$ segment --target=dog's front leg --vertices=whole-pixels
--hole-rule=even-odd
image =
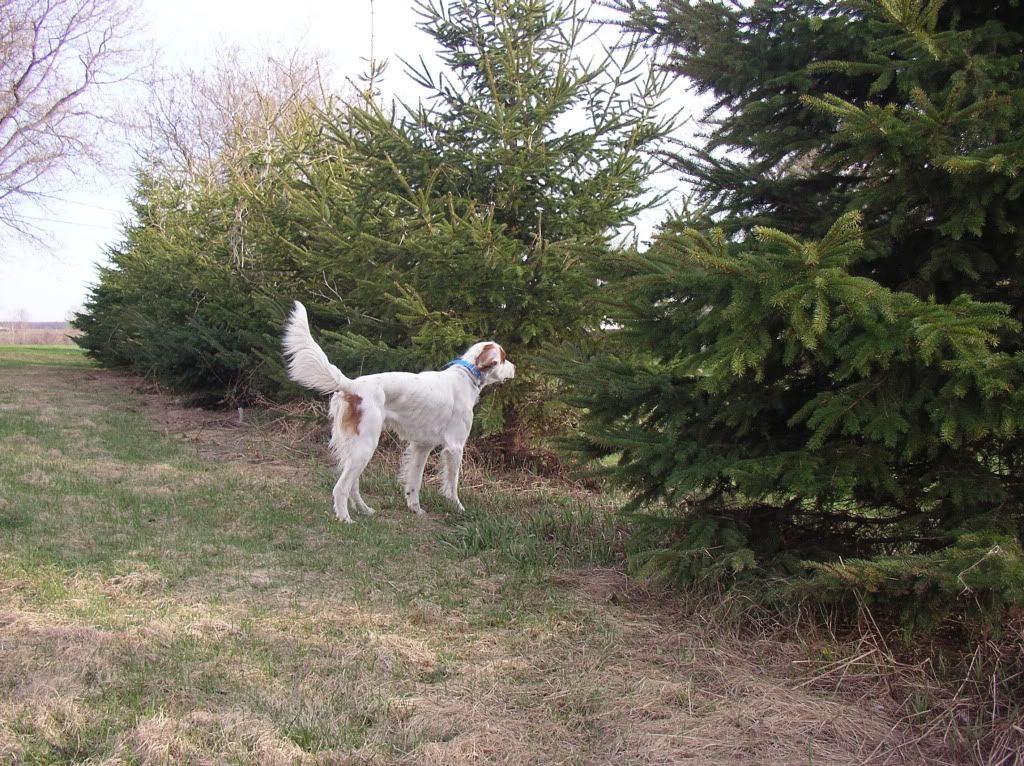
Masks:
[[[459,511],[464,513],[465,509],[458,496],[457,490],[461,465],[463,457],[463,446],[444,448],[441,453],[442,463],[441,493],[454,504]]]
[[[403,489],[405,500],[410,511],[422,516],[424,512],[419,503],[419,494],[422,483],[423,474],[427,458],[431,450],[431,446],[423,444],[410,442],[407,446],[400,465],[399,479]]]

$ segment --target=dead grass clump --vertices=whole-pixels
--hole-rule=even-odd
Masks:
[[[5,720],[0,720],[0,763],[14,764],[23,762],[25,750],[9,727]]]
[[[652,592],[643,581],[629,577],[627,573],[617,569],[602,567],[592,567],[558,572],[551,577],[551,582],[583,594],[588,597],[599,602],[622,603],[636,603],[648,601],[652,598]]]
[[[410,700],[414,710],[407,725],[414,739],[421,741],[419,745],[403,762],[436,766],[463,766],[467,764],[505,764],[518,766],[564,762],[572,756],[574,736],[569,732],[526,710],[510,710],[502,698],[486,688],[477,689],[475,694],[467,694],[463,690],[449,695],[447,687],[439,693]]]
[[[789,764],[794,763],[862,764],[872,762],[868,754],[877,747],[887,750],[903,741],[906,732],[894,730],[885,707],[870,708],[834,695],[820,695],[794,688],[782,678],[765,674],[755,659],[744,651],[721,647],[696,648],[675,677],[691,679],[682,685],[667,678],[653,679],[617,702],[630,725],[623,727],[625,741],[634,752],[643,753],[651,763],[673,763],[682,760],[708,764],[727,763]]]
[[[132,755],[143,764],[217,764],[229,762],[256,763],[272,766],[289,766],[315,762],[299,746],[283,737],[273,723],[253,715],[236,712],[197,711],[179,718],[162,712],[139,721],[126,737],[125,745]]]
[[[63,751],[69,759],[94,734],[100,712],[87,700],[99,689],[119,681],[127,649],[117,635],[86,626],[58,623],[51,617],[28,612],[14,611],[0,615],[0,716],[0,762],[18,763],[27,760],[34,762],[42,745]]]
[[[384,633],[370,632],[369,642],[375,652],[377,665],[387,672],[394,672],[400,669],[409,669],[413,672],[429,672],[437,666],[437,655],[423,641],[396,633]]]
[[[11,742],[11,748],[22,753],[40,741],[73,751],[74,743],[81,742],[82,734],[90,725],[92,713],[73,696],[41,696],[9,705],[0,705],[0,721],[5,723],[0,730],[0,743],[6,738]],[[8,729],[5,737],[6,722],[12,722],[20,732],[31,732],[31,736],[23,744],[18,741],[17,734]]]
[[[464,631],[468,626],[468,621],[462,613],[444,608],[437,603],[420,598],[413,598],[408,608],[407,619],[412,626],[437,627],[444,627]]]
[[[102,458],[90,458],[87,464],[87,469],[90,475],[95,478],[106,481],[119,482],[123,480],[129,471],[129,466],[122,462],[112,460],[106,457]]]
[[[982,766],[1006,766],[1024,763],[1024,619],[1013,620],[999,639],[980,642],[970,654],[952,655],[948,647],[936,647],[914,663],[900,657],[865,607],[860,610],[857,638],[840,645],[841,655],[829,661],[805,662],[809,675],[802,686],[831,690],[854,697],[867,706],[885,700],[893,707],[895,720],[913,733],[898,749],[920,751],[926,742],[944,742],[952,755],[944,762]],[[884,754],[877,748],[872,757]],[[943,667],[935,666],[938,657]]]
[[[228,639],[237,639],[242,634],[238,625],[215,615],[194,616],[184,627],[184,633],[192,638],[218,642]]]
[[[912,763],[1000,766],[1024,762],[1024,619],[1006,626],[1001,640],[981,643],[973,652],[957,659],[956,642],[929,646],[921,636],[912,645],[893,629],[886,634],[863,605],[854,624],[848,625],[842,634],[818,612],[778,614],[724,594],[692,594],[678,601],[680,623],[688,625],[698,641],[693,653],[724,652],[733,659],[717,664],[723,674],[719,680],[701,675],[717,665],[704,663],[691,674],[705,688],[718,688],[734,675],[740,657],[753,664],[762,677],[775,677],[788,690],[783,702],[812,699],[834,701],[846,706],[827,738],[848,743],[859,740],[865,747],[857,751],[863,763],[893,764]],[[800,715],[793,709],[789,724],[794,732],[800,731]],[[733,688],[728,694],[748,696],[742,688]]]
[[[47,486],[51,484],[53,478],[47,473],[38,467],[21,476],[21,481],[32,486]]]
[[[518,633],[508,645],[475,643],[473,667],[492,678],[516,679],[516,691],[538,716],[529,727],[534,736],[554,742],[552,753],[527,761],[541,763],[560,748],[587,747],[587,763],[700,764],[776,764],[955,763],[953,753],[937,736],[920,740],[915,727],[899,719],[897,706],[889,699],[863,699],[840,690],[813,688],[792,663],[801,656],[800,647],[789,639],[765,633],[707,629],[698,620],[644,603],[644,612],[618,607],[603,588],[594,593],[582,588],[576,591],[581,604],[556,624]],[[492,699],[497,710],[510,694],[500,681],[489,691],[479,675],[476,688],[465,675],[445,684],[447,697],[465,700]],[[468,741],[483,723],[469,718],[451,742]],[[528,658],[528,664],[494,670],[501,658]]]
[[[204,753],[200,743],[193,741],[192,734],[185,722],[162,713],[139,721],[127,737],[127,745],[136,758],[143,764],[208,763],[204,758]]]
[[[166,587],[166,579],[158,573],[153,571],[143,562],[133,562],[131,571],[112,576],[104,581],[101,592],[112,598],[147,595],[164,591]]]
[[[207,741],[222,743],[220,750],[236,757],[253,756],[257,762],[271,766],[275,764],[296,764],[306,762],[306,753],[294,743],[282,736],[273,722],[254,715],[237,712],[218,712],[198,711],[187,716],[186,721],[189,726],[199,729]]]
[[[2,630],[3,650],[0,654],[0,686],[8,690],[7,700],[36,699],[58,696],[72,697],[93,686],[112,682],[119,675],[120,657],[124,649],[118,636],[86,625],[55,623],[34,613],[14,612],[3,615]]]
[[[94,478],[119,482],[129,479],[133,486],[140,485],[160,485],[175,481],[183,477],[184,473],[181,469],[166,463],[131,464],[105,457],[90,458],[86,465],[89,472]]]

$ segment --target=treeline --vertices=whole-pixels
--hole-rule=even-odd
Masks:
[[[268,88],[264,106],[242,126],[230,126],[221,149],[199,163],[158,163],[141,174],[135,195],[136,222],[128,228],[78,325],[86,332],[88,350],[105,363],[124,365],[168,383],[233,399],[280,395],[286,384],[280,359],[280,326],[293,298],[305,303],[329,355],[349,374],[436,367],[480,338],[498,338],[522,371],[515,383],[484,402],[484,430],[518,437],[554,416],[553,385],[530,362],[542,345],[577,338],[600,325],[601,313],[594,298],[597,264],[612,251],[613,235],[645,207],[644,185],[654,166],[650,153],[670,128],[656,115],[665,77],[649,71],[636,47],[598,55],[583,14],[574,4],[556,5],[538,0],[492,3],[462,0],[422,5],[422,27],[434,38],[445,73],[411,70],[425,96],[419,104],[384,108],[373,91],[374,71],[365,91],[341,101],[310,90]]]
[[[205,173],[156,161],[138,176],[135,217],[78,321],[83,346],[104,363],[127,366],[166,382],[231,399],[286,392],[279,352],[280,323],[292,298],[305,301],[329,355],[349,373],[436,366],[478,337],[502,341],[523,372],[522,381],[485,399],[481,427],[516,442],[542,432],[567,434],[566,449],[631,493],[649,570],[680,584],[742,587],[766,597],[868,602],[921,626],[953,614],[998,621],[1024,603],[1024,558],[1021,553],[1024,449],[1024,14],[1018,2],[790,0],[754,3],[619,0],[626,27],[663,62],[648,72],[635,45],[592,60],[581,52],[590,27],[575,6],[540,0],[452,0],[422,5],[423,27],[435,40],[447,73],[413,72],[428,96],[418,105],[384,109],[370,91],[343,104],[314,93],[275,110],[259,132],[236,130]],[[660,161],[669,161],[693,190],[643,252],[615,238],[651,201],[644,183]],[[666,79],[679,76],[712,98],[700,145],[667,144],[672,126],[658,117]]]

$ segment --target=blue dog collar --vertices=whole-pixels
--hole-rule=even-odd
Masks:
[[[440,369],[444,370],[456,365],[465,369],[474,377],[475,381],[478,385],[482,385],[482,374],[478,368],[473,364],[463,359],[459,358],[448,362]]]

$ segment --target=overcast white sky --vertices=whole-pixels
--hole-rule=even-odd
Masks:
[[[142,7],[148,35],[162,52],[165,63],[199,69],[217,47],[225,44],[264,48],[277,42],[290,49],[300,42],[329,54],[328,67],[342,80],[363,72],[370,53],[371,0],[143,0]],[[97,264],[105,262],[105,248],[119,240],[119,226],[129,215],[127,200],[131,190],[130,157],[126,152],[123,170],[67,189],[47,213],[25,211],[34,217],[51,244],[51,253],[21,242],[12,241],[0,230],[0,321],[16,319],[24,311],[32,321],[63,321],[82,306],[90,286],[97,280]],[[374,0],[375,56],[391,61],[383,87],[384,93],[409,89],[398,56],[409,59],[432,53],[434,41],[414,26],[418,19],[409,0]]]

